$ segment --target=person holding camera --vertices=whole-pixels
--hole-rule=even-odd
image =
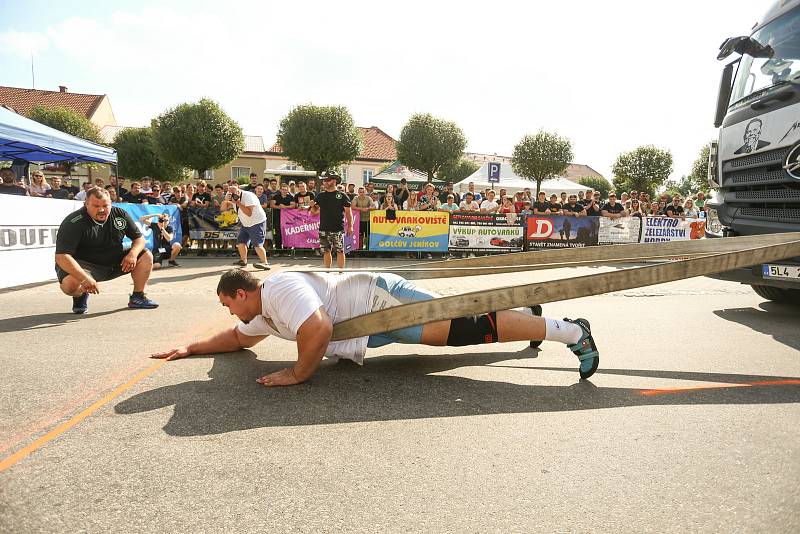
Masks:
[[[265,224],[266,220],[266,214],[259,200],[254,193],[241,190],[237,184],[231,184],[228,189],[225,200],[222,204],[222,211],[233,208],[237,210],[240,227],[237,243],[237,249],[241,260],[234,264],[241,267],[247,267],[248,243],[252,244],[260,261],[254,264],[255,269],[270,270],[264,245],[266,234]]]
[[[176,259],[182,248],[180,243],[171,243],[174,236],[174,228],[169,225],[170,218],[169,213],[165,212],[161,214],[147,214],[140,217],[139,221],[149,225],[154,237],[153,248],[153,270],[158,269],[163,267],[163,262],[168,261],[169,266],[175,267],[179,266]]]

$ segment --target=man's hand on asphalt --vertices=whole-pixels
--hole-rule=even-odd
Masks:
[[[128,252],[123,258],[121,262],[121,268],[123,272],[127,273],[132,271],[135,267],[137,262],[137,258],[132,254]]]
[[[276,386],[284,386],[295,385],[300,383],[295,376],[292,368],[286,368],[281,370],[264,376],[257,379],[256,381],[261,384],[269,387]]]
[[[190,355],[191,353],[187,346],[183,346],[175,348],[162,352],[150,354],[150,358],[159,359],[165,359],[169,361],[185,357]]]

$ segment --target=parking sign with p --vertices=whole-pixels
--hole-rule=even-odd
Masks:
[[[500,179],[500,171],[501,167],[500,163],[496,162],[490,162],[488,165],[488,182],[499,183]]]

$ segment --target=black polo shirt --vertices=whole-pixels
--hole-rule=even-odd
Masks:
[[[664,211],[667,216],[679,216],[684,214],[684,209],[682,205],[675,206],[671,204],[666,207]]]
[[[620,213],[624,211],[624,207],[620,202],[616,202],[613,206],[609,203],[604,204],[601,209],[601,211],[606,211],[610,213],[616,214]]]
[[[142,235],[135,223],[125,210],[112,205],[108,218],[101,225],[92,219],[84,207],[68,215],[61,224],[56,239],[56,254],[70,254],[73,258],[100,265],[117,266],[124,255],[122,243],[124,237],[129,237],[132,241]]]
[[[331,192],[327,191],[323,191],[316,196],[315,203],[320,207],[320,231],[335,232],[342,232],[344,228],[343,225],[343,217],[346,208],[351,206],[351,202],[348,196],[344,193],[336,191]]]

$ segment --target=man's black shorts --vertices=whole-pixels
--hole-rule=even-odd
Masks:
[[[120,265],[124,254],[115,263],[106,265],[101,265],[74,258],[77,262],[95,281],[99,282],[111,280],[129,273],[123,272]],[[55,267],[59,283],[61,283],[69,274],[56,264]],[[148,250],[144,248],[137,258],[140,258]]]

